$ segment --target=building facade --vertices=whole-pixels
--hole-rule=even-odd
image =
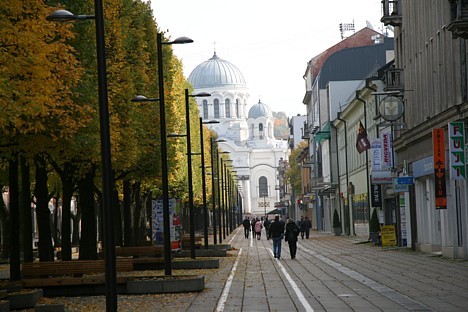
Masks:
[[[206,125],[217,133],[220,148],[225,152],[229,152],[229,156],[232,161],[232,167],[238,178],[238,188],[241,195],[243,213],[260,217],[275,209],[275,204],[280,201],[279,181],[277,172],[280,161],[288,158],[289,153],[288,142],[284,140],[279,140],[274,137],[274,123],[275,119],[269,106],[259,100],[256,104],[250,106],[248,88],[242,72],[233,64],[218,57],[215,52],[212,58],[198,65],[191,73],[188,79],[194,89],[194,93],[205,92],[209,93],[211,97],[196,98],[200,114],[203,121],[215,121],[219,123]]]

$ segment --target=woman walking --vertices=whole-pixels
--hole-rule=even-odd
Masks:
[[[291,259],[295,259],[297,248],[297,244],[298,236],[300,232],[300,230],[296,223],[292,220],[290,219],[286,226],[285,241],[289,242],[288,243],[291,257]]]

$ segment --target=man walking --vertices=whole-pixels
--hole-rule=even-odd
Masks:
[[[310,231],[310,230],[312,226],[311,222],[306,215],[304,222],[303,220],[303,222],[304,230],[306,238],[307,239],[309,239]]]
[[[264,221],[264,225],[263,223],[266,233],[267,240],[269,240],[269,231],[271,223],[269,220],[267,216],[266,217]]]
[[[273,243],[273,249],[274,257],[278,259],[279,261],[281,254],[281,243],[284,236],[285,225],[284,221],[283,221],[279,219],[279,215],[276,215],[274,221],[270,226],[269,235],[271,239],[272,237]]]
[[[245,238],[247,239],[249,238],[250,226],[250,222],[248,217],[245,217],[244,221],[243,222]]]

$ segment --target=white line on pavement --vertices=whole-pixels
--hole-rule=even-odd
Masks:
[[[232,283],[240,258],[242,252],[242,248],[240,248],[239,251],[238,255],[233,267],[224,287],[223,292],[218,302],[216,309],[217,312],[223,311],[229,292]]]
[[[277,263],[281,270],[284,276],[285,276],[304,308],[307,312],[311,312],[315,311],[313,309],[309,304],[307,300],[297,285],[288,273],[282,264],[277,258]],[[273,252],[272,249],[267,249],[271,252],[271,256],[273,256]]]
[[[367,286],[380,293],[391,300],[395,302],[412,311],[416,310],[427,311],[431,311],[428,307],[423,304],[408,297],[402,294],[363,275],[330,259],[302,246],[298,244],[298,247],[307,253],[324,262],[353,279]]]
[[[235,233],[231,239],[229,240],[229,244],[230,246],[232,242],[235,238],[238,233],[239,233],[240,229],[237,229],[235,232]]]

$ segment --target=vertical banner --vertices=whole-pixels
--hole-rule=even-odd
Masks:
[[[466,178],[465,165],[466,165],[465,158],[465,151],[464,124],[462,120],[458,122],[453,122],[449,123],[448,127],[449,133],[449,160],[450,178],[453,180],[463,180]]]
[[[382,166],[382,170],[389,170],[393,169],[393,155],[392,140],[392,136],[390,130],[385,130],[387,131],[382,131],[381,136],[382,160],[381,164]]]
[[[377,184],[371,184],[371,203],[372,207],[377,207],[381,208],[382,206],[381,189],[381,185]]]
[[[382,141],[378,138],[371,140],[371,154],[372,160],[371,158],[372,164],[372,171],[380,171],[382,170],[381,159],[382,157],[381,142]]]
[[[162,199],[152,200],[152,237],[154,244],[159,245],[164,245],[164,233],[163,210],[163,203]],[[179,237],[178,233],[176,233],[174,224],[175,202],[175,198],[170,198],[169,201],[170,233],[171,247],[172,250],[176,250],[180,248],[179,243]]]
[[[441,128],[434,128],[433,131],[433,147],[434,169],[435,193],[436,209],[446,209],[447,207],[446,191],[445,162],[445,153],[444,130]]]

